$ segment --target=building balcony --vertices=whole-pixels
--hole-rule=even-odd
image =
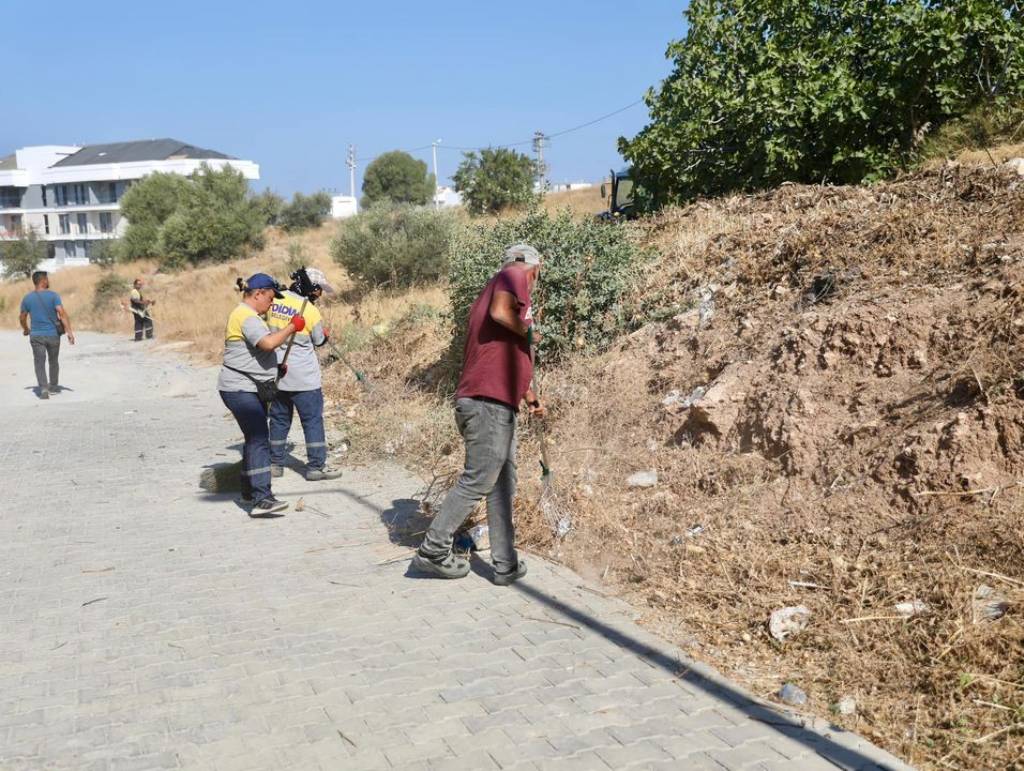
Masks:
[[[116,229],[111,232],[92,231],[83,233],[74,232],[63,234],[52,232],[48,234],[36,231],[36,235],[39,240],[48,242],[55,241],[89,241],[119,238],[121,234]],[[0,241],[10,241],[19,240],[25,237],[25,232],[0,228]]]

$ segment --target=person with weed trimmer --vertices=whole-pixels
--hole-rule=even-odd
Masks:
[[[454,534],[481,500],[486,498],[489,534],[495,585],[506,586],[526,575],[526,563],[518,558],[514,545],[513,503],[516,487],[516,438],[518,406],[525,401],[531,415],[542,419],[546,412],[530,386],[533,372],[532,345],[538,340],[533,323],[531,293],[541,268],[540,254],[529,244],[516,244],[506,251],[502,268],[490,279],[474,303],[469,314],[462,373],[456,393],[455,420],[465,444],[465,465],[455,487],[449,492],[411,563],[416,570],[444,578],[463,578],[470,570],[468,560],[452,553]]]
[[[268,326],[274,330],[291,329],[292,320],[297,317],[304,318],[304,327],[277,349],[281,372],[277,383],[278,391],[269,411],[271,476],[282,477],[287,453],[287,440],[294,414],[297,410],[305,438],[307,461],[304,476],[307,481],[332,480],[342,476],[342,470],[328,466],[321,370],[315,349],[326,344],[328,339],[322,316],[315,304],[325,290],[333,291],[321,270],[301,268],[292,274],[293,283],[280,299],[274,300],[267,315]]]
[[[266,273],[256,273],[247,280],[238,279],[238,288],[242,293],[242,301],[230,314],[226,325],[223,363],[217,386],[223,402],[232,413],[244,435],[243,460],[241,472],[241,501],[252,517],[269,516],[288,508],[288,504],[275,498],[271,489],[271,459],[268,424],[268,406],[275,399],[278,362],[276,351],[290,336],[304,328],[305,320],[301,315],[294,317],[288,325],[275,331],[271,330],[263,318],[275,300],[284,298],[279,283]]]

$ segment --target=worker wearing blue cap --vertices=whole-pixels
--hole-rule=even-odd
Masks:
[[[242,293],[242,301],[229,315],[226,327],[223,363],[217,386],[223,401],[235,418],[245,438],[241,476],[241,503],[248,507],[251,517],[271,516],[287,508],[288,504],[275,498],[271,489],[271,461],[268,422],[268,396],[276,387],[278,368],[276,350],[291,335],[305,327],[302,315],[293,318],[291,324],[272,332],[263,318],[275,298],[282,298],[281,288],[277,281],[265,273],[256,273],[247,280],[238,279],[238,288]]]

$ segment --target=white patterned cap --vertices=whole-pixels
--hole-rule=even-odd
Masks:
[[[325,274],[321,270],[314,268],[308,268],[306,272],[310,280],[321,287],[325,293],[334,294],[335,290],[326,278]]]
[[[524,243],[520,243],[509,247],[506,251],[504,257],[504,264],[515,262],[522,262],[528,265],[537,266],[541,265],[541,255],[535,248],[528,244]]]

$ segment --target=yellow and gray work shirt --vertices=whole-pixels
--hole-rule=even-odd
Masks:
[[[133,287],[130,294],[130,308],[132,313],[141,318],[149,318],[150,315],[148,307],[139,289]]]
[[[287,362],[287,374],[277,383],[281,390],[294,392],[315,390],[321,388],[322,382],[320,367],[315,348],[323,345],[326,341],[322,315],[313,303],[307,302],[303,311],[303,297],[290,291],[284,291],[284,299],[274,300],[267,315],[268,323],[271,329],[275,331],[289,325],[293,316],[298,315],[301,309],[305,322],[305,328],[295,334],[294,343]],[[278,361],[282,361],[287,347],[287,341],[277,349]]]
[[[229,392],[257,392],[255,382],[241,373],[249,373],[258,380],[273,380],[277,373],[277,357],[274,351],[262,351],[257,346],[257,342],[272,332],[265,321],[247,304],[241,303],[229,315],[226,327],[223,361],[217,384],[218,390]],[[231,367],[242,372],[237,372],[226,368]]]

